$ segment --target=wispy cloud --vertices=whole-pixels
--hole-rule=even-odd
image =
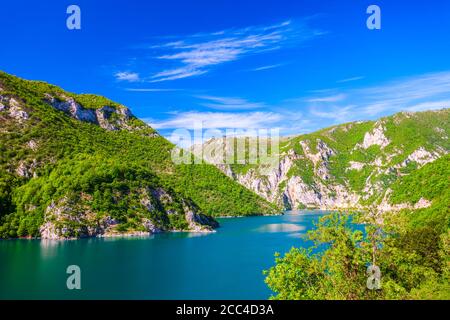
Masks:
[[[413,112],[429,110],[446,108],[450,108],[450,100],[441,100],[439,101],[433,101],[421,103],[411,106],[410,106],[405,110]]]
[[[330,96],[323,96],[311,98],[307,99],[308,102],[336,102],[344,100],[346,97],[346,95],[341,93],[342,94],[338,94]]]
[[[132,72],[128,72],[124,71],[126,72],[119,72],[115,73],[115,78],[120,81],[136,82],[140,80],[140,77],[138,73]]]
[[[197,96],[197,98],[202,99],[201,105],[212,109],[221,110],[241,110],[258,109],[267,108],[266,104],[259,102],[251,102],[247,100],[242,98],[232,97],[224,97],[210,96],[205,95],[201,96]]]
[[[352,115],[353,111],[354,105],[348,105],[346,106],[332,106],[325,110],[320,108],[311,107],[307,116],[312,119],[320,123],[318,119],[329,119],[333,121],[333,123],[341,123],[348,122]]]
[[[180,79],[201,75],[206,73],[208,71],[196,69],[192,69],[191,67],[182,67],[184,68],[179,68],[171,70],[162,71],[157,73],[150,78],[154,79],[149,82],[158,82],[174,80]]]
[[[196,126],[201,125],[203,129],[223,129],[230,128],[237,129],[260,128],[271,128],[282,120],[282,116],[276,113],[270,112],[249,112],[243,113],[221,112],[203,112],[191,111],[172,114],[172,117],[166,120],[158,121],[150,119],[146,119],[146,122],[156,129],[172,129],[183,128],[192,130],[196,128]]]
[[[350,89],[339,92],[332,96],[326,97],[319,96],[307,99],[310,104],[305,106],[310,109],[310,114],[318,118],[324,118],[333,119],[337,122],[344,120],[347,121],[366,119],[402,111],[417,111],[449,107],[450,95],[450,71],[444,72],[432,73],[395,80],[381,85],[357,89]]]
[[[291,135],[311,132],[332,125],[359,120],[370,120],[402,111],[420,111],[450,107],[450,71],[408,77],[387,82],[376,86],[354,89],[331,89],[316,91],[316,95],[284,100],[274,105],[269,105],[263,102],[252,102],[244,98],[228,97],[223,97],[208,95],[194,96],[200,100],[199,106],[221,111],[200,111],[176,112],[168,114],[167,118],[162,120],[147,119],[148,123],[157,129],[168,131],[181,128],[192,130],[201,125],[203,129],[245,129],[278,128],[282,135]]]
[[[356,76],[354,77],[348,78],[336,81],[338,83],[344,83],[356,81],[361,80],[365,78],[364,76]]]
[[[154,45],[150,47],[159,53],[156,58],[160,63],[168,66],[148,77],[150,82],[160,82],[186,78],[201,75],[210,72],[212,67],[241,59],[250,55],[258,54],[298,44],[324,33],[311,29],[301,22],[285,21],[284,22],[268,26],[253,26],[245,28],[224,30],[219,32],[197,34],[180,38],[174,41]],[[273,68],[279,65],[262,66],[259,70]]]
[[[258,67],[251,70],[253,71],[262,71],[276,68],[281,66],[284,64],[274,64],[273,65],[269,65]]]
[[[167,92],[180,91],[181,89],[160,88],[127,88],[124,90],[134,92]]]

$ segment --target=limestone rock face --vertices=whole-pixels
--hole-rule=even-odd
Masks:
[[[313,163],[315,170],[315,174],[324,180],[328,180],[330,178],[329,169],[329,159],[336,154],[323,140],[317,139],[317,146],[316,144],[317,153],[312,152],[307,141],[299,141],[302,147],[306,157]]]
[[[362,170],[365,164],[363,163],[358,162],[354,161],[351,161],[349,162],[350,166],[348,169],[352,170],[356,170],[358,171]]]
[[[70,198],[64,197],[57,201],[52,201],[45,211],[44,221],[39,230],[42,239],[49,239],[58,240],[89,237],[147,236],[158,233],[170,231],[211,232],[218,227],[218,223],[213,219],[199,212],[191,200],[180,199],[178,203],[171,194],[162,188],[154,189],[143,188],[134,191],[140,198],[140,202],[148,212],[139,211],[141,224],[134,228],[123,231],[120,227],[120,222],[107,215],[98,213],[93,210],[90,204],[93,198],[88,194],[75,195]],[[160,222],[171,215],[178,215],[177,219],[185,219],[188,227],[180,230],[173,227],[169,228]],[[29,207],[30,212],[37,207]],[[167,209],[173,206],[179,209]]]
[[[415,150],[412,154],[408,156],[407,160],[404,163],[405,165],[410,162],[415,162],[421,166],[434,161],[441,156],[438,153],[434,152],[432,153],[428,151],[425,148],[421,147],[419,149]]]
[[[281,158],[277,165],[273,166],[269,172],[264,172],[267,174],[262,176],[255,170],[251,169],[244,175],[235,175],[236,180],[243,185],[272,202],[279,200],[279,195],[277,192],[282,182],[287,180],[287,175],[294,163],[299,157],[295,152],[291,151],[286,157]],[[228,166],[227,170],[231,170]]]
[[[159,233],[163,232],[163,230],[159,228],[149,219],[144,219],[143,224],[145,230],[151,234]]]
[[[218,227],[218,223],[214,220],[205,215],[197,213],[193,207],[188,202],[184,202],[183,206],[186,220],[189,226],[189,230],[193,232],[211,232],[215,230],[213,229]]]
[[[73,118],[80,121],[92,123],[98,125],[104,129],[109,131],[124,130],[132,130],[132,129],[128,122],[131,118],[132,114],[130,110],[124,106],[120,106],[116,107],[106,106],[96,109],[87,109],[78,103],[71,97],[60,97],[64,100],[61,100],[51,95],[47,94],[45,100],[56,109],[64,112]]]
[[[390,197],[392,193],[392,189],[388,188],[384,195],[383,199],[379,205],[377,206],[378,210],[382,212],[394,211],[399,211],[405,209],[415,209],[413,210],[421,209],[429,207],[432,203],[428,200],[422,198],[415,204],[407,203],[391,204],[389,200]]]
[[[29,119],[29,114],[25,111],[23,107],[19,101],[12,97],[0,95],[0,112],[3,111],[7,111],[8,116],[20,122],[21,123]]]
[[[364,140],[362,144],[362,148],[367,149],[371,146],[374,145],[378,145],[382,148],[386,147],[390,142],[389,140],[384,134],[385,129],[379,124],[374,128],[372,132],[367,132],[364,137]]]
[[[344,187],[340,185],[331,185],[317,184],[313,186],[304,183],[300,177],[294,176],[288,181],[287,186],[283,194],[284,200],[288,204],[288,208],[292,208],[292,209],[305,207],[310,208],[316,208],[325,210],[330,209],[343,208],[353,208],[358,207],[359,196],[352,192],[350,192]]]
[[[431,126],[436,135],[432,137],[424,129],[423,146],[416,140],[398,141],[406,138],[396,134],[394,130],[402,130],[403,125],[410,127],[412,123],[423,121],[419,113],[400,113],[391,117],[384,118],[374,123],[358,122],[336,126],[319,132],[286,139],[279,155],[279,164],[268,169],[260,165],[250,166],[245,170],[234,171],[234,166],[222,164],[216,166],[230,177],[269,201],[289,209],[306,208],[335,209],[361,209],[373,204],[378,204],[382,210],[399,210],[403,208],[416,208],[430,205],[425,198],[416,204],[389,204],[389,185],[410,172],[414,166],[408,166],[412,162],[418,169],[448,154],[448,129],[443,124]],[[449,111],[436,111],[435,116],[445,118]],[[209,145],[222,143],[220,138],[215,141],[208,141]],[[339,143],[343,137],[345,145]],[[369,148],[373,146],[379,146],[379,148]],[[419,125],[417,131],[421,130]]]
[[[33,151],[36,151],[37,150],[39,146],[37,141],[33,140],[30,140],[29,142],[28,140],[27,147]]]
[[[72,98],[66,98],[68,100],[60,101],[50,96],[49,100],[50,100],[51,105],[55,108],[68,114],[72,117],[76,119],[81,121],[93,123],[98,124],[97,117],[96,119],[95,111],[90,109],[85,109]]]
[[[64,239],[88,237],[93,237],[104,234],[109,227],[117,223],[109,217],[98,218],[95,214],[86,208],[81,207],[67,198],[63,198],[56,202],[52,202],[47,208],[45,213],[44,222],[40,229],[41,239],[51,239],[55,240]]]
[[[38,165],[36,159],[32,159],[34,160],[30,163],[27,163],[23,161],[20,161],[18,166],[16,169],[16,174],[21,177],[29,179],[29,178],[36,177],[36,173],[35,171]]]

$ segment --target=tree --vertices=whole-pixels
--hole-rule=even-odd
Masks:
[[[334,213],[320,219],[315,229],[307,233],[307,239],[313,241],[313,245],[310,249],[294,248],[283,257],[277,255],[275,266],[266,271],[266,283],[275,293],[273,299],[450,299],[449,270],[450,252],[449,230],[441,234],[434,227],[434,220],[431,225],[416,225],[414,221],[415,217],[408,212],[378,215],[372,208],[367,215],[349,215],[342,213]],[[367,286],[367,266],[376,264],[381,269],[381,290],[370,290]],[[360,223],[364,223],[364,232],[361,231],[362,227]],[[350,224],[355,221],[359,224]]]
[[[361,230],[355,230],[350,227],[350,221],[351,217],[343,213],[334,213],[320,219],[315,229],[307,234],[307,239],[313,242],[313,246],[308,249],[302,249],[294,248],[282,258],[276,257],[276,265],[266,272],[267,276],[266,282],[277,295],[271,298],[280,299],[351,299],[370,298],[377,293],[369,291],[366,287],[367,278],[365,272],[372,258],[369,248],[370,244]]]

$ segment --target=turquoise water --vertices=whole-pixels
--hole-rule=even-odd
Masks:
[[[206,234],[178,233],[169,233],[140,238],[102,238],[60,241],[28,240],[0,240],[0,298],[27,299],[164,299],[266,299],[272,294],[264,282],[262,271],[274,265],[274,252],[286,253],[292,246],[309,246],[301,237],[323,213],[307,211],[296,211],[280,216],[219,219],[221,226],[216,233]],[[78,265],[81,269],[81,290],[67,290],[66,285],[66,268],[70,265]]]

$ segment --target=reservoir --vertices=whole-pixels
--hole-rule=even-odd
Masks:
[[[220,226],[215,233],[167,233],[144,237],[112,238],[96,238],[61,241],[37,240],[0,240],[0,299],[268,299],[272,293],[264,282],[263,270],[267,269],[274,265],[274,254],[278,252],[284,254],[292,247],[304,247],[311,246],[302,237],[325,212],[304,210],[302,211],[289,211],[279,216],[272,216],[219,219]],[[69,276],[66,272],[68,265],[78,265],[81,270],[81,290],[67,290],[66,281]]]

